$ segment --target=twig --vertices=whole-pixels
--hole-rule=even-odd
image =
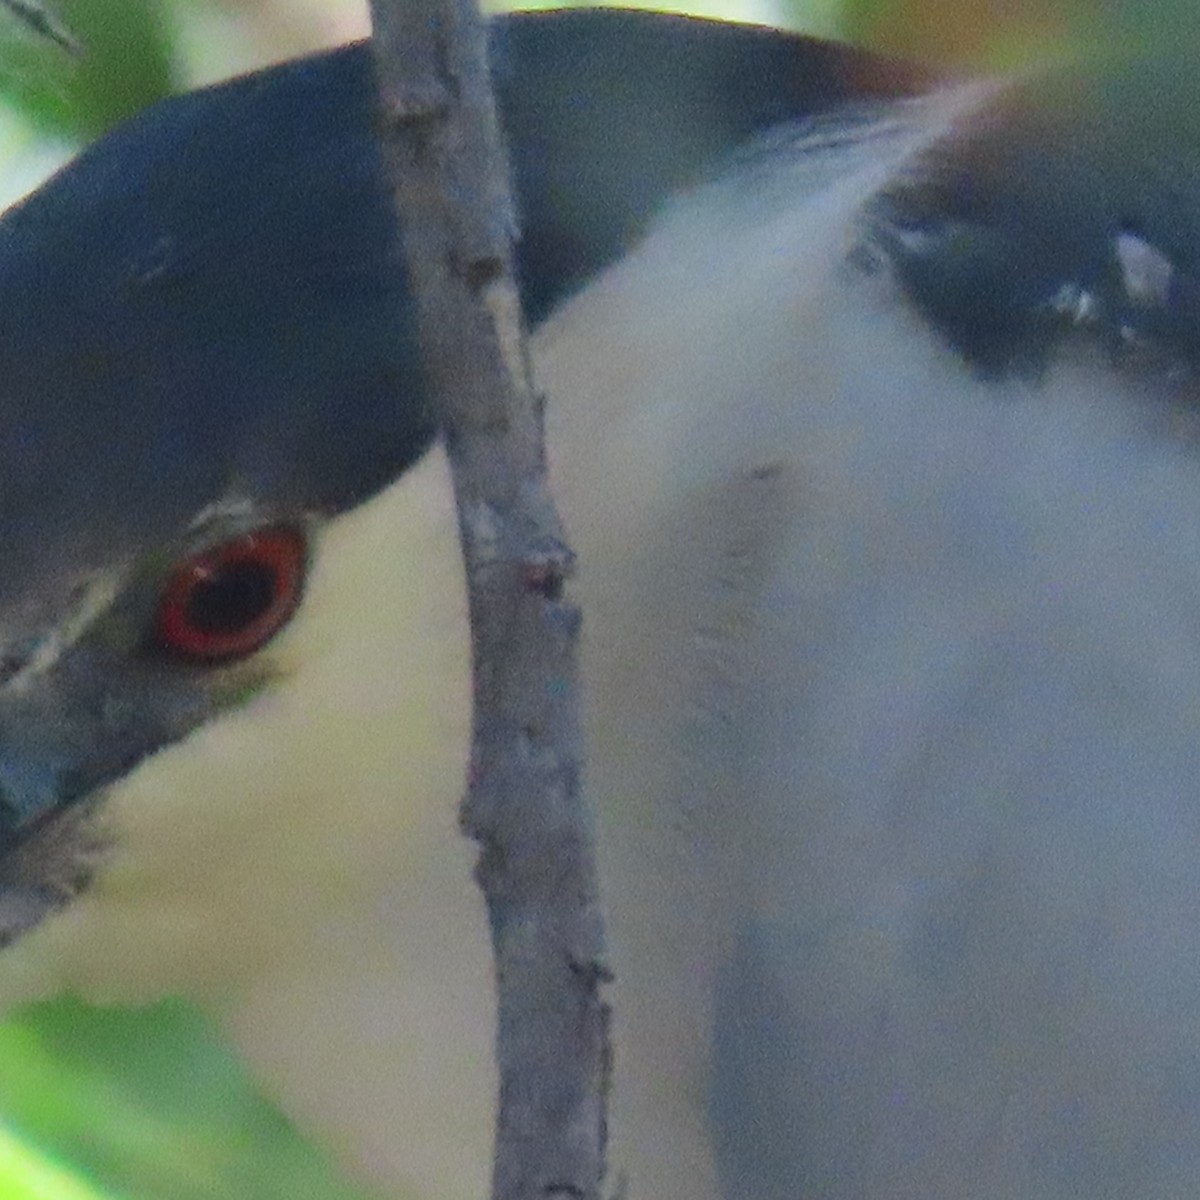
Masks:
[[[439,400],[452,463],[467,570],[474,656],[476,713],[471,782],[462,817],[465,829],[482,845],[478,874],[491,918],[499,990],[498,1045],[500,1087],[493,1197],[497,1200],[597,1197],[603,1170],[604,1107],[608,1073],[608,1012],[599,992],[605,973],[589,820],[581,796],[581,743],[576,666],[579,614],[562,593],[573,562],[546,488],[541,411],[531,385],[511,264],[514,223],[486,65],[484,32],[472,0],[374,0],[375,43],[383,113],[383,138],[402,220],[410,287],[416,301],[425,373]]]

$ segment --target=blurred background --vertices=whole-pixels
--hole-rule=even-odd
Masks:
[[[0,4],[0,205],[24,193],[85,141],[167,92],[195,87],[267,63],[367,34],[367,0],[8,0],[13,9],[33,15],[26,22]],[[782,26],[822,36],[850,40],[892,52],[962,66],[996,67],[1058,53],[1081,42],[1151,40],[1193,24],[1200,0],[962,0],[679,0],[652,7]],[[555,7],[546,0],[532,0],[519,7]],[[29,26],[41,22],[54,36],[40,35]]]
[[[31,1008],[0,1024],[0,1200],[354,1200],[357,1196],[246,1080],[194,1013],[172,1003],[140,1011],[97,1010],[64,1000]],[[169,92],[190,89],[276,60],[367,35],[367,0],[0,0],[0,207],[16,200],[102,131]],[[810,0],[682,0],[676,10],[787,27],[945,64],[955,70],[1002,67],[1119,45],[1192,44],[1200,0]]]

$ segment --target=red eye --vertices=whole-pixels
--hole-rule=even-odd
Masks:
[[[216,661],[247,655],[260,647],[286,623],[296,607],[303,582],[306,546],[300,532],[287,527],[275,526],[254,531],[194,556],[174,571],[167,582],[158,614],[158,636],[162,646],[189,658]]]

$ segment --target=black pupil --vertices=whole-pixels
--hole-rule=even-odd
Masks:
[[[244,561],[219,569],[193,586],[186,602],[186,618],[191,627],[201,633],[216,636],[236,634],[265,614],[273,602],[277,582],[275,572],[261,563]]]

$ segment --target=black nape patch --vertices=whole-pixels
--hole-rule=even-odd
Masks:
[[[1200,365],[1200,289],[1195,252],[1200,242],[1200,106],[1196,105],[1194,73],[1174,61],[1144,60],[1132,64],[1094,63],[1014,85],[986,103],[913,161],[867,206],[867,245],[886,259],[910,300],[965,358],[987,375],[1038,374],[1064,338],[1081,334],[1100,340],[1118,368],[1183,377]]]

